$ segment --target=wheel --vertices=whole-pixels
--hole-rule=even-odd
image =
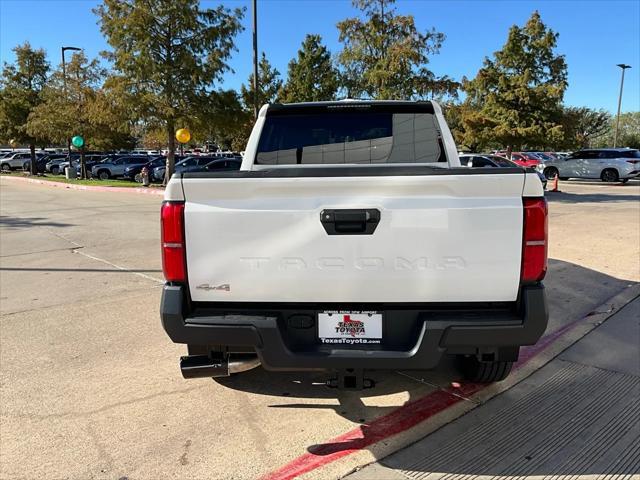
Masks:
[[[612,168],[608,168],[604,170],[603,170],[600,177],[603,182],[618,182],[619,180],[619,176],[618,171]]]
[[[98,173],[98,178],[101,180],[108,180],[110,177],[110,175],[108,171],[106,170],[100,170]]]
[[[58,175],[60,172],[60,168],[57,166],[52,166],[51,169],[51,173],[54,175]]]
[[[504,380],[509,374],[513,365],[513,361],[501,361],[481,362],[474,356],[461,357],[461,371],[467,380],[476,383],[491,383]]]
[[[134,181],[137,183],[142,183],[142,178],[141,174],[136,174],[134,177]]]
[[[622,179],[621,182],[622,184],[626,184],[629,180],[629,178],[624,178],[626,179]]]
[[[30,162],[25,162],[23,165],[23,171],[29,171],[30,169]]]
[[[7,163],[3,163],[0,168],[1,168],[1,170],[5,172],[9,172],[11,169],[10,165]]]
[[[544,169],[543,173],[545,177],[549,180],[553,180],[558,174],[559,173],[556,167],[548,167]]]

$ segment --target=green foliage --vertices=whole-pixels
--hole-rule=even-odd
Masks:
[[[611,126],[611,114],[604,110],[595,110],[584,107],[565,107],[563,110],[562,123],[565,136],[563,143],[556,145],[563,150],[575,150],[592,146],[597,139],[608,133]]]
[[[429,96],[454,95],[459,85],[448,77],[438,77],[427,68],[430,56],[438,53],[446,36],[434,29],[419,33],[413,15],[397,15],[395,9],[390,7],[396,0],[353,0],[353,6],[362,11],[364,18],[348,18],[338,23],[339,41],[345,45],[337,57],[341,70],[341,81],[348,97],[358,98],[363,96],[375,99],[401,99],[424,98]]]
[[[235,106],[233,107],[235,112],[235,124],[238,128],[228,138],[233,149],[236,150],[244,150],[254,124],[254,94],[253,81],[254,77],[253,72],[249,77],[246,85],[242,83],[240,94],[240,101],[243,108],[242,112],[235,111]],[[278,95],[282,88],[282,82],[279,71],[272,66],[263,51],[258,64],[258,83],[257,104],[258,110],[265,104],[279,102]]]
[[[463,89],[467,96],[465,103],[466,111],[463,116],[464,134],[466,143],[480,145],[485,148],[493,146],[500,147],[511,145],[515,151],[523,147],[542,148],[562,141],[565,135],[561,124],[563,95],[567,85],[567,69],[564,56],[555,54],[558,35],[544,25],[538,12],[534,12],[524,27],[512,26],[506,43],[500,51],[495,52],[493,59],[485,58],[484,64],[474,79],[463,81]]]
[[[27,41],[22,45],[16,46],[13,50],[16,56],[16,60],[14,64],[5,63],[0,81],[0,140],[7,142],[13,141],[19,144],[28,144],[31,149],[31,163],[32,173],[35,173],[35,142],[47,142],[47,137],[34,135],[27,130],[29,114],[42,100],[41,94],[47,80],[49,66],[43,49],[34,50]]]
[[[244,107],[238,94],[235,90],[221,90],[212,93],[210,97],[209,113],[199,124],[195,126],[196,138],[201,138],[206,141],[215,142],[218,146],[224,150],[234,149],[235,150],[243,150],[246,144],[247,138],[244,138],[245,125],[249,123],[253,126],[253,112],[248,112]]]
[[[288,65],[288,78],[279,95],[280,99],[283,103],[289,103],[311,101],[325,101],[334,99],[338,88],[338,75],[331,58],[331,54],[323,44],[320,35],[307,35],[304,40],[296,58],[291,60]]]
[[[640,112],[636,111],[632,112],[622,113],[620,117],[617,147],[626,147],[640,149]],[[614,143],[614,135],[616,120],[615,116],[612,116],[607,133],[598,138],[594,146],[599,147],[612,147]]]
[[[222,79],[222,75],[231,68],[226,64],[234,48],[234,37],[242,28],[240,21],[245,11],[241,9],[229,10],[223,6],[202,9],[198,0],[104,0],[103,4],[95,9],[103,33],[112,49],[105,54],[134,98],[138,113],[142,118],[159,123],[165,128],[169,150],[167,165],[167,179],[173,173],[175,145],[174,133],[178,121],[202,116],[208,108],[209,93],[213,84]]]
[[[266,53],[262,52],[258,65],[258,88],[257,103],[258,109],[265,104],[272,103],[278,101],[278,94],[282,86],[282,81],[280,78],[280,72],[272,66],[266,57]],[[253,81],[254,77],[253,72],[249,77],[247,84],[241,85],[241,96],[242,102],[246,110],[253,112],[254,98],[254,94]]]
[[[106,73],[96,59],[90,60],[82,53],[75,53],[66,67],[66,83],[61,70],[54,72],[42,92],[42,103],[35,107],[30,114],[27,131],[36,138],[47,138],[50,142],[61,145],[67,145],[69,138],[74,135],[84,136],[86,143],[85,148],[95,150],[130,148],[136,144],[130,133],[130,113],[127,106],[127,99],[120,97],[116,85],[102,85]]]

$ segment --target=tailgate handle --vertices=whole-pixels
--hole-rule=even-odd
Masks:
[[[377,209],[327,209],[320,212],[320,220],[326,232],[330,235],[369,235],[373,234],[380,220],[380,211]]]

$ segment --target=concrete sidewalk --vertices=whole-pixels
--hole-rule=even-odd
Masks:
[[[384,480],[516,477],[531,476],[549,478],[583,476],[591,478],[640,478],[640,297],[636,299],[526,380],[411,446],[349,476],[350,480]]]

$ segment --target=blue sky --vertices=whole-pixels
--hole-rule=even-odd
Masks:
[[[534,9],[539,9],[543,21],[559,34],[558,52],[566,55],[569,71],[569,87],[564,98],[567,104],[616,111],[620,74],[617,63],[629,63],[634,67],[626,72],[622,111],[640,111],[640,0],[614,1],[584,0],[509,1],[457,0],[399,0],[396,6],[399,12],[414,15],[419,28],[426,29],[433,26],[448,36],[439,55],[432,57],[430,68],[438,75],[447,74],[457,79],[474,76],[485,58],[504,45],[509,27],[514,23],[522,25]],[[90,0],[0,0],[0,57],[2,61],[13,61],[12,47],[28,39],[34,47],[45,47],[53,64],[60,63],[60,45],[82,46],[89,56],[94,56],[107,47],[91,10],[98,2]],[[295,55],[306,33],[320,33],[333,54],[340,50],[336,22],[357,13],[349,0],[258,0],[259,47],[282,74],[286,73],[288,61]],[[226,74],[223,86],[227,88],[239,88],[251,72],[251,4],[249,0],[224,1],[228,7],[247,7],[243,23],[246,28],[237,38],[238,49],[230,63],[235,72]],[[202,0],[203,6],[214,6],[220,2]]]

